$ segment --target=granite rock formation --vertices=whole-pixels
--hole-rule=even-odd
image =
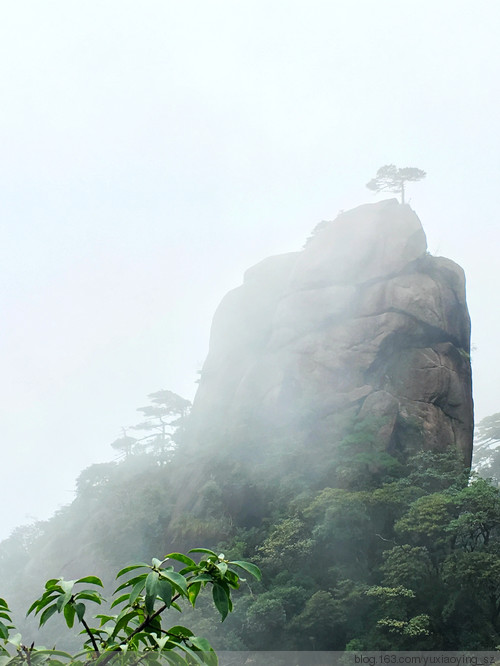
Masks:
[[[471,458],[473,421],[470,358],[470,324],[465,297],[465,281],[462,269],[452,261],[427,254],[426,236],[413,209],[392,199],[342,212],[333,222],[322,223],[302,251],[268,258],[246,271],[243,285],[226,294],[214,317],[208,357],[203,368],[191,418],[190,439],[200,446],[221,446],[226,453],[244,458],[258,451],[263,460],[277,442],[283,451],[334,450],[354,421],[376,424],[378,448],[403,458],[417,449],[443,450],[454,445],[468,466]]]

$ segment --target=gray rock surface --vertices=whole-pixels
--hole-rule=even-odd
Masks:
[[[191,436],[200,445],[217,442],[230,454],[254,449],[267,454],[277,440],[294,450],[334,450],[354,420],[371,420],[376,423],[380,448],[403,457],[419,448],[442,450],[455,445],[468,465],[471,459],[473,422],[470,359],[470,324],[465,298],[465,281],[462,269],[450,260],[427,255],[425,233],[413,209],[393,199],[356,208],[321,226],[302,251],[268,258],[246,272],[243,285],[226,295],[214,316],[209,351],[192,411]]]

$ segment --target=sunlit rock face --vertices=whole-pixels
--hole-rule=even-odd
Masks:
[[[418,217],[409,206],[390,200],[356,208],[321,226],[302,251],[268,258],[246,272],[243,285],[227,294],[214,316],[209,350],[192,412],[191,437],[199,445],[218,445],[241,460],[270,457],[272,446],[295,452],[335,450],[354,421],[376,424],[378,448],[403,457],[420,448],[442,450],[454,445],[469,465],[471,456],[473,427],[470,360],[470,324],[465,298],[465,281],[462,269],[450,260],[427,255],[425,235]]]

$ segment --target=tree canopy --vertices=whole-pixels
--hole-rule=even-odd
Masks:
[[[405,183],[418,181],[424,179],[427,173],[422,170],[414,167],[397,168],[393,163],[379,168],[375,177],[367,183],[366,187],[371,190],[377,193],[382,191],[386,191],[396,193],[401,196],[401,203],[405,204]]]
[[[184,420],[190,412],[191,403],[174,392],[167,390],[161,390],[147,395],[152,404],[137,409],[142,415],[144,420],[138,424],[130,427],[132,429],[146,434],[138,438],[127,435],[126,428],[122,428],[122,436],[112,442],[111,447],[118,451],[123,455],[128,456],[135,453],[156,453],[159,462],[168,462],[177,443],[174,437],[182,428]]]
[[[193,449],[184,434],[165,458],[152,446],[133,446],[130,455],[86,469],[78,479],[76,499],[48,521],[18,530],[0,545],[0,597],[12,599],[12,621],[25,637],[37,637],[34,620],[50,609],[53,615],[35,642],[69,651],[78,649],[82,641],[66,634],[60,624],[79,620],[82,599],[77,582],[70,595],[55,575],[64,575],[65,580],[80,580],[87,571],[97,570],[106,588],[111,585],[117,568],[145,560],[149,553],[183,553],[202,542],[213,550],[196,566],[203,579],[191,580],[197,569],[176,572],[188,578],[185,586],[213,584],[206,576],[215,575],[216,597],[200,594],[196,612],[184,594],[183,621],[194,634],[186,637],[191,650],[194,637],[206,636],[215,650],[489,650],[500,644],[500,490],[490,481],[471,475],[458,451],[421,451],[412,456],[378,450],[376,422],[354,420],[348,436],[331,447],[311,449],[297,461],[288,441],[281,452],[278,440],[264,440],[274,448],[273,460],[265,467],[252,450],[246,459],[233,458],[206,432],[206,449]],[[130,604],[131,586],[120,589],[124,626],[116,629],[114,608],[101,612],[102,627],[114,625],[112,640],[127,631],[136,632],[135,617],[154,602],[161,608],[164,580],[172,574],[156,561],[131,572],[141,590],[139,607]],[[226,578],[232,564],[251,560],[262,570],[262,579],[244,583],[235,613],[229,613],[222,627],[211,610],[213,605],[225,614],[230,602],[219,596],[219,574]],[[20,618],[47,577],[51,582],[39,601],[37,617]],[[499,417],[495,414],[478,427],[485,440],[496,440]],[[167,411],[169,394],[151,394],[152,403]],[[194,479],[188,491],[195,496],[191,505],[177,502],[186,490],[186,479]],[[189,405],[174,399],[167,422]],[[211,460],[207,474],[194,476],[206,456]],[[152,435],[162,435],[161,424],[154,413]],[[0,622],[10,625],[4,606]],[[0,626],[0,644],[7,634]],[[8,640],[17,640],[10,629]]]

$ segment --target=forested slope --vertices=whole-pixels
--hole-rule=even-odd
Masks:
[[[294,478],[275,484],[272,478],[263,478],[261,484],[250,483],[243,471],[217,484],[207,479],[196,517],[179,528],[177,542],[172,539],[167,529],[176,499],[174,490],[180,467],[196,466],[196,460],[185,460],[178,448],[178,458],[160,466],[151,454],[131,455],[120,463],[87,469],[76,500],[46,523],[19,529],[0,546],[2,596],[9,598],[19,614],[28,607],[47,577],[61,575],[68,579],[95,572],[112,585],[112,574],[121,565],[182,548],[184,534],[231,557],[250,559],[263,569],[263,582],[244,584],[234,614],[219,626],[214,613],[199,611],[188,620],[219,649],[362,649],[492,649],[500,643],[500,497],[498,489],[479,477],[468,484],[468,474],[457,461],[455,452],[417,454],[404,470],[393,460],[382,477],[367,479],[369,471],[362,457],[352,460],[349,471],[357,481],[351,488],[298,489]],[[234,485],[247,483],[247,506],[233,506]],[[56,624],[43,636],[47,641],[59,638]]]
[[[140,409],[145,419],[140,438],[125,434],[112,444],[122,457],[118,461],[92,466],[80,474],[75,500],[48,521],[17,530],[0,547],[0,592],[19,613],[27,608],[46,578],[60,575],[71,579],[94,572],[110,584],[114,571],[130,562],[202,546],[260,565],[263,581],[243,584],[235,613],[219,626],[209,610],[187,620],[218,649],[491,649],[500,644],[500,497],[496,486],[469,474],[472,440],[472,409],[469,348],[470,324],[466,307],[463,271],[449,260],[428,256],[421,223],[409,207],[390,201],[353,210],[320,227],[302,252],[270,259],[248,272],[243,286],[225,298],[214,320],[209,353],[191,415],[188,402],[166,390],[151,394],[152,405]],[[56,466],[46,483],[56,483],[60,469]],[[44,640],[56,640],[58,630],[55,624]]]

